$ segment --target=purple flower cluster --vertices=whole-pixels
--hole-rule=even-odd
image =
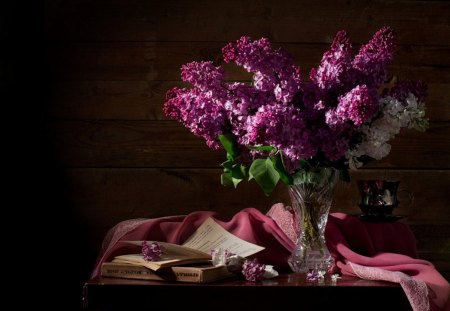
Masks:
[[[229,62],[233,61],[238,65],[243,67],[249,72],[254,73],[253,80],[253,85],[255,89],[267,92],[274,96],[275,100],[285,104],[289,104],[301,87],[301,83],[300,68],[294,65],[291,55],[285,51],[281,49],[274,50],[267,38],[262,38],[253,42],[250,37],[242,37],[235,43],[229,43],[222,50],[225,62]]]
[[[427,88],[426,84],[422,81],[416,81],[407,80],[403,81],[399,81],[394,87],[389,90],[385,90],[384,94],[393,97],[399,101],[403,101],[407,98],[410,93],[416,97],[418,102],[424,102],[425,98],[427,94]]]
[[[339,98],[337,107],[329,110],[326,114],[326,120],[327,124],[333,127],[343,124],[350,121],[356,126],[359,126],[372,118],[378,109],[378,104],[376,91],[367,87],[366,85],[358,86]]]
[[[167,116],[183,123],[186,127],[190,129],[192,133],[205,139],[209,147],[215,149],[219,149],[218,135],[224,132],[227,121],[227,114],[221,103],[213,96],[212,92],[204,92],[199,88],[187,89],[173,88],[165,94],[167,100],[164,107],[164,111]],[[202,81],[198,83],[204,83]]]
[[[162,253],[162,249],[158,243],[156,242],[152,242],[149,246],[147,242],[148,241],[143,241],[142,246],[142,254],[145,260],[148,261],[155,261],[160,260]]]
[[[306,275],[306,280],[312,282],[318,281],[322,281],[324,280],[324,276],[326,273],[326,272],[322,270],[312,269],[314,270],[310,270]]]
[[[222,50],[224,62],[233,62],[253,74],[252,84],[239,82],[229,83],[224,81],[224,69],[209,62],[192,62],[182,67],[182,79],[192,84],[195,88],[174,88],[168,91],[164,111],[168,117],[180,121],[195,135],[203,137],[210,148],[217,149],[221,146],[218,135],[232,133],[242,152],[242,162],[249,162],[261,156],[261,152],[253,149],[259,146],[271,146],[280,151],[289,173],[294,173],[300,166],[300,160],[311,160],[318,159],[342,164],[346,164],[346,155],[361,138],[363,129],[382,114],[380,88],[387,78],[387,67],[392,63],[396,46],[392,29],[383,26],[369,42],[361,47],[357,55],[353,57],[352,46],[348,34],[344,31],[338,32],[329,50],[325,52],[318,67],[311,70],[310,81],[302,81],[299,67],[294,65],[292,57],[282,49],[275,49],[266,37],[255,41],[248,37],[243,37],[233,43],[228,43]],[[422,83],[402,82],[381,94],[404,100],[410,92],[420,100],[425,96]]]
[[[206,90],[213,89],[220,90],[222,81],[224,74],[223,68],[214,66],[212,62],[208,61],[209,62],[192,62],[182,66],[181,69],[181,77],[183,81],[188,82],[192,84],[196,87],[202,90]]]
[[[387,66],[393,61],[395,48],[396,48],[394,34],[391,28],[387,27],[383,27],[379,31],[375,33],[374,37],[370,40],[368,44],[362,46],[359,52],[355,57],[352,64],[354,69],[356,69],[358,77],[361,81],[368,85],[377,87],[385,81],[387,73]]]
[[[321,89],[326,91],[335,90],[349,83],[351,79],[352,47],[349,37],[345,31],[339,31],[334,39],[329,51],[325,52],[318,68],[313,68],[310,73],[310,80]]]
[[[312,281],[317,281],[319,277],[319,275],[317,271],[318,270],[311,270],[313,271],[309,271],[306,276],[306,280],[309,281],[314,282]]]
[[[260,264],[256,258],[252,260],[246,260],[242,266],[242,272],[246,280],[254,282],[258,282],[264,280],[265,266],[264,264]]]

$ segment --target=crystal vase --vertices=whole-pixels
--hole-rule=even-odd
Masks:
[[[289,265],[294,272],[299,272],[306,273],[312,271],[321,271],[328,272],[333,264],[333,259],[326,245],[324,233],[333,197],[333,192],[338,179],[339,174],[337,170],[332,168],[323,168],[316,170],[297,173],[293,186],[290,186],[288,189],[291,200],[291,206],[294,212],[298,231],[298,238],[296,246],[288,260]]]

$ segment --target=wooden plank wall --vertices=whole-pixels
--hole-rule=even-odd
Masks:
[[[401,186],[413,192],[416,198],[410,206],[400,206],[394,213],[407,216],[403,221],[410,224],[417,236],[420,254],[423,258],[433,261],[444,275],[450,275],[450,101],[450,1],[375,1],[214,0],[183,1],[179,0],[48,0],[46,8],[46,49],[49,74],[47,127],[54,146],[55,157],[62,167],[68,203],[77,222],[77,231],[87,238],[83,249],[87,257],[81,270],[87,276],[106,230],[120,221],[131,218],[184,214],[199,210],[214,210],[228,217],[244,207],[252,206],[266,212],[274,202],[287,201],[285,186],[280,186],[271,197],[265,197],[254,183],[241,184],[237,190],[220,186],[218,165],[224,158],[223,153],[210,150],[198,139],[177,123],[166,119],[162,111],[165,91],[174,85],[181,85],[179,68],[182,64],[194,60],[213,60],[221,64],[221,46],[244,35],[270,38],[275,45],[289,49],[306,76],[312,66],[316,66],[338,30],[346,29],[356,46],[369,40],[374,32],[384,25],[390,25],[397,33],[399,47],[391,72],[404,79],[423,79],[429,84],[428,110],[431,126],[426,133],[405,132],[393,141],[393,149],[389,157],[352,174],[353,180],[360,178],[388,178],[401,180]],[[332,210],[358,214],[356,186],[352,183],[339,185]],[[249,76],[232,66],[226,66],[230,79],[248,80]]]

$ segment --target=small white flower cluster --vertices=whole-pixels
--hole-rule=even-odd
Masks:
[[[423,131],[428,127],[428,119],[425,118],[425,106],[423,102],[418,102],[416,97],[411,92],[403,103],[394,98],[389,96],[380,99],[380,105],[381,109],[380,116],[369,124],[362,127],[363,140],[353,149],[348,151],[346,155],[351,169],[357,169],[364,164],[357,159],[364,155],[379,160],[388,155],[391,149],[391,145],[386,143],[400,132],[401,128],[410,128]]]
[[[226,266],[229,272],[232,272],[238,274],[243,274],[246,280],[255,282],[257,281],[261,281],[264,279],[268,279],[273,278],[279,275],[272,265],[267,265],[259,263],[257,259],[249,260],[244,257],[235,254],[225,249],[220,248],[215,250],[211,250],[212,262],[213,266]]]

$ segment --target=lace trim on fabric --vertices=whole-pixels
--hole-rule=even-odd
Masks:
[[[399,283],[403,289],[414,311],[428,311],[430,308],[428,287],[424,281],[415,279],[402,272],[396,271],[391,271],[373,267],[367,267],[349,262],[350,267],[359,278],[369,280],[382,280],[392,282]]]

